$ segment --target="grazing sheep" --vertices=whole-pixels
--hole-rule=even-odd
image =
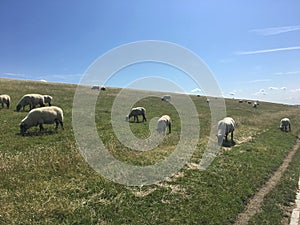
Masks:
[[[143,122],[146,121],[146,112],[145,108],[141,107],[135,107],[137,108],[132,108],[129,114],[129,115],[126,116],[126,121],[128,122],[132,116],[133,118],[134,116],[134,122],[139,122],[138,116],[141,115],[142,115],[143,119]]]
[[[106,87],[102,86],[101,86],[100,90],[102,91],[106,91]]]
[[[43,95],[44,97],[44,101],[45,105],[47,102],[49,106],[51,106],[51,102],[53,98],[51,97],[53,96],[47,95]]]
[[[59,124],[60,124],[63,130],[63,112],[61,108],[54,106],[48,106],[46,107],[38,108],[31,110],[25,118],[21,121],[20,126],[20,132],[23,136],[24,135],[26,131],[30,128],[34,126],[38,126],[39,124],[40,131],[44,130],[43,124],[51,124],[56,123],[56,125],[55,129],[57,129]]]
[[[251,101],[247,101],[248,105],[249,104],[253,103]]]
[[[0,96],[0,102],[2,106],[3,109],[4,107],[4,105],[5,103],[8,109],[10,106],[10,96],[5,94],[1,95]]]
[[[235,121],[230,117],[225,117],[224,119],[219,121],[218,124],[218,130],[217,135],[219,147],[220,146],[222,145],[224,136],[225,136],[225,140],[227,143],[228,139],[227,137],[230,132],[231,134],[231,141],[233,144],[233,134],[235,127]]]
[[[169,131],[170,134],[171,132],[171,118],[167,115],[163,115],[162,117],[158,119],[158,123],[157,130],[160,134],[165,134],[166,127],[168,127]]]
[[[171,101],[171,96],[169,95],[165,95],[160,99],[163,101]]]
[[[100,90],[100,87],[98,86],[92,86],[91,89],[94,90]]]
[[[282,130],[280,131],[284,131],[286,132],[291,131],[291,123],[289,118],[285,118],[281,119],[280,123],[280,127],[278,127]]]
[[[207,99],[206,102],[209,103],[210,101],[210,99]]]
[[[253,104],[253,108],[257,108],[258,104],[259,103],[255,102]]]
[[[241,99],[240,98],[239,103],[243,103],[243,100]]]
[[[38,104],[42,107],[45,106],[44,97],[43,95],[37,94],[26,94],[21,98],[16,107],[16,111],[20,111],[20,110],[23,106],[23,110],[24,110],[26,105],[29,105],[30,109],[31,110],[37,106],[35,105],[39,105]]]

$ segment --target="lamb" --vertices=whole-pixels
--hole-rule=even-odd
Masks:
[[[0,102],[2,106],[3,109],[4,107],[4,105],[5,103],[8,109],[10,106],[10,96],[5,94],[1,95],[0,96]]]
[[[225,140],[227,143],[228,139],[227,137],[230,132],[231,134],[231,143],[233,143],[233,134],[235,127],[235,121],[230,117],[225,117],[224,119],[219,121],[218,124],[218,130],[217,135],[219,147],[220,146],[222,145],[224,136],[225,136]]]
[[[48,106],[51,106],[51,102],[53,98],[51,97],[53,96],[47,95],[43,95],[44,97],[44,102],[45,104],[48,103]]]
[[[170,116],[166,115],[164,115],[158,119],[158,123],[157,130],[160,134],[165,134],[166,127],[168,127],[169,131],[170,134],[171,132],[171,122],[172,124]]]
[[[165,95],[160,99],[163,101],[171,101],[171,96],[169,95]]]
[[[142,115],[143,119],[143,122],[146,121],[146,109],[143,107],[134,107],[136,108],[132,108],[129,114],[130,115],[127,115],[125,120],[126,120],[127,123],[129,121],[131,117],[134,117],[134,122],[139,122],[138,116],[141,115]]]
[[[26,105],[29,105],[30,109],[31,110],[37,106],[35,105],[39,105],[38,104],[42,107],[45,106],[44,97],[43,95],[37,94],[26,94],[21,98],[16,107],[16,111],[20,111],[20,110],[23,106],[23,110],[24,110]]]
[[[39,124],[40,132],[44,129],[43,124],[51,124],[56,123],[56,125],[55,129],[57,129],[60,123],[62,129],[64,129],[63,126],[63,111],[61,108],[54,106],[48,106],[46,107],[38,108],[31,110],[25,118],[21,121],[20,126],[20,133],[21,133],[23,137],[24,135],[28,129],[34,126],[38,126]]]
[[[280,127],[279,127],[281,131],[285,131],[286,132],[291,131],[291,123],[289,118],[284,118],[282,119],[281,119],[280,123]]]

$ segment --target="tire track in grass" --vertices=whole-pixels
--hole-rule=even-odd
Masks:
[[[300,146],[300,134],[297,139],[296,143],[283,162],[273,175],[259,190],[249,202],[246,207],[246,208],[243,212],[239,214],[236,220],[235,225],[241,225],[248,224],[249,220],[256,214],[261,210],[261,208],[264,198],[277,184],[280,180],[283,173],[284,173],[288,166],[291,161],[292,161],[293,157],[299,148]]]
[[[296,207],[294,208],[291,216],[290,225],[298,225],[300,221],[299,222],[300,212],[300,178],[299,176],[298,187],[298,191],[296,197],[295,204],[296,202]]]

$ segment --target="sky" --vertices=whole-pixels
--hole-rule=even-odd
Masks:
[[[42,80],[50,82],[74,83],[79,84],[92,64],[108,52],[121,46],[136,42],[151,40],[170,42],[187,49],[199,57],[208,68],[216,81],[224,97],[250,99],[289,104],[300,104],[300,0],[255,0],[251,1],[237,0],[192,0],[182,1],[176,0],[152,1],[134,0],[123,1],[119,0],[92,0],[88,1],[78,0],[55,0],[51,1],[29,0],[24,1],[10,0],[0,0],[0,77],[5,78],[31,80]],[[131,83],[146,76],[155,76],[162,77],[179,85],[184,92],[195,94],[205,94],[199,84],[192,82],[188,74],[173,67],[162,63],[145,62],[125,66],[111,75],[104,85],[116,87],[127,87]],[[149,82],[148,89],[162,88],[164,86]]]

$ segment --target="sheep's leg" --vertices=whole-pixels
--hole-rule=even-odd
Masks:
[[[58,129],[59,121],[57,120],[55,121],[56,125],[55,130],[57,130]]]
[[[169,133],[171,133],[171,123],[169,123]]]
[[[233,144],[233,130],[231,133],[231,141]]]
[[[10,102],[8,100],[7,104],[7,108],[11,107],[10,106]]]
[[[64,129],[63,123],[64,122],[60,121],[61,128]]]
[[[138,116],[135,116],[137,123],[139,123],[139,121]]]
[[[228,139],[228,134],[229,133],[225,134],[225,140],[227,143]]]
[[[39,127],[40,128],[40,132],[44,130],[43,124],[40,124]]]
[[[143,113],[143,122],[146,121],[147,121],[145,115]]]

